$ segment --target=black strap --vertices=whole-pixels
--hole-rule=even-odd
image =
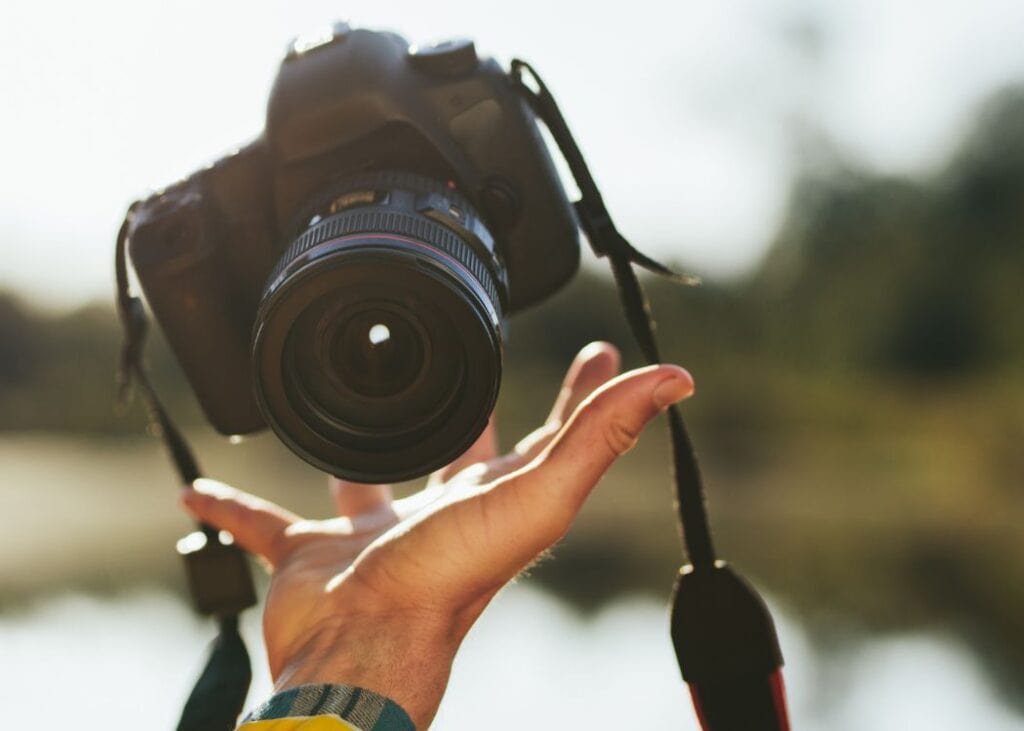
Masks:
[[[131,206],[118,234],[115,256],[115,266],[117,290],[117,308],[123,330],[123,336],[118,373],[118,402],[123,407],[129,402],[133,386],[140,392],[151,422],[166,445],[172,462],[182,484],[190,484],[202,475],[192,450],[180,431],[168,415],[153,387],[144,368],[142,355],[148,331],[148,322],[142,300],[131,294],[127,260],[127,243],[134,207]],[[212,529],[204,528],[212,536]]]
[[[185,706],[177,727],[177,731],[230,731],[234,729],[246,697],[251,679],[251,666],[245,646],[238,630],[238,612],[254,601],[251,575],[239,549],[224,542],[213,527],[201,523],[199,527],[206,539],[198,551],[190,552],[186,558],[193,598],[203,612],[217,615],[219,632],[210,649],[208,661]],[[117,307],[123,330],[123,341],[118,373],[118,399],[122,406],[128,402],[133,384],[142,397],[152,426],[163,440],[181,483],[188,485],[202,475],[190,445],[168,414],[155,391],[144,367],[142,355],[149,324],[141,299],[132,295],[128,276],[127,243],[134,207],[129,211],[117,237],[115,265],[117,289]],[[231,586],[230,596],[224,596],[223,586]]]
[[[251,680],[251,664],[245,645],[238,631],[238,615],[220,617],[218,634],[211,646],[207,663],[196,683],[183,709],[176,731],[229,731],[235,729]]]
[[[696,457],[679,409],[673,406],[668,412],[676,495],[676,508],[690,565],[682,567],[672,594],[671,635],[681,673],[689,685],[705,731],[787,731],[788,721],[779,670],[782,658],[770,613],[757,593],[722,561],[716,561],[706,510],[702,481]],[[512,61],[512,75],[534,112],[547,126],[566,161],[582,194],[575,206],[580,223],[597,256],[608,256],[628,323],[645,359],[652,364],[661,362],[650,311],[633,265],[685,283],[694,283],[693,278],[682,276],[637,251],[616,229],[586,163],[554,99],[534,69],[522,60]],[[535,89],[524,82],[523,73],[529,73]]]
[[[696,283],[696,278],[678,274],[636,250],[617,230],[587,165],[553,97],[535,70],[527,63],[517,59],[511,65],[513,75],[535,113],[547,126],[566,161],[581,192],[581,198],[575,205],[580,223],[595,253],[609,259],[629,326],[646,360],[652,365],[661,362],[649,307],[633,266],[637,265],[649,271],[688,284]],[[668,412],[676,494],[676,506],[688,559],[695,569],[713,567],[715,555],[705,504],[702,480],[694,449],[679,410],[673,406]],[[528,73],[537,89],[531,89],[523,79],[523,71]]]

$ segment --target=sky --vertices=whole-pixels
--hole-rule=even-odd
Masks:
[[[14,289],[41,305],[64,308],[111,296],[113,237],[129,202],[180,177],[260,133],[270,84],[287,41],[341,18],[363,27],[396,29],[413,42],[472,36],[481,52],[505,61],[518,55],[534,63],[558,98],[622,231],[648,253],[682,262],[708,276],[737,276],[757,265],[781,220],[807,137],[826,139],[842,154],[882,173],[925,174],[938,167],[969,125],[978,104],[996,89],[1024,77],[1024,4],[1018,0],[738,0],[728,3],[698,3],[685,0],[633,0],[624,4],[576,0],[522,0],[512,3],[454,0],[331,3],[319,0],[94,0],[88,3],[4,0],[0,13],[0,289]]]

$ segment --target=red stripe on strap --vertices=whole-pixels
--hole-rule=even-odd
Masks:
[[[774,703],[781,731],[790,731],[785,688],[781,667],[770,676],[770,681]]]

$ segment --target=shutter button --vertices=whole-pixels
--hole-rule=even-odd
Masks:
[[[471,72],[477,67],[478,59],[473,41],[468,39],[452,39],[425,46],[411,46],[408,52],[408,59],[413,66],[425,72],[440,75],[461,75]]]

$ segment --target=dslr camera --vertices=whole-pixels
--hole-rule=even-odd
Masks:
[[[224,435],[250,434],[268,426],[300,457],[330,474],[363,482],[387,482],[420,476],[449,462],[466,450],[485,427],[500,390],[504,318],[554,293],[576,272],[579,256],[578,224],[540,132],[537,118],[510,74],[492,59],[479,57],[471,40],[458,40],[412,48],[401,36],[337,24],[323,35],[295,40],[284,58],[269,98],[265,129],[259,139],[134,206],[129,222],[128,252],[147,299],[211,424]]]

